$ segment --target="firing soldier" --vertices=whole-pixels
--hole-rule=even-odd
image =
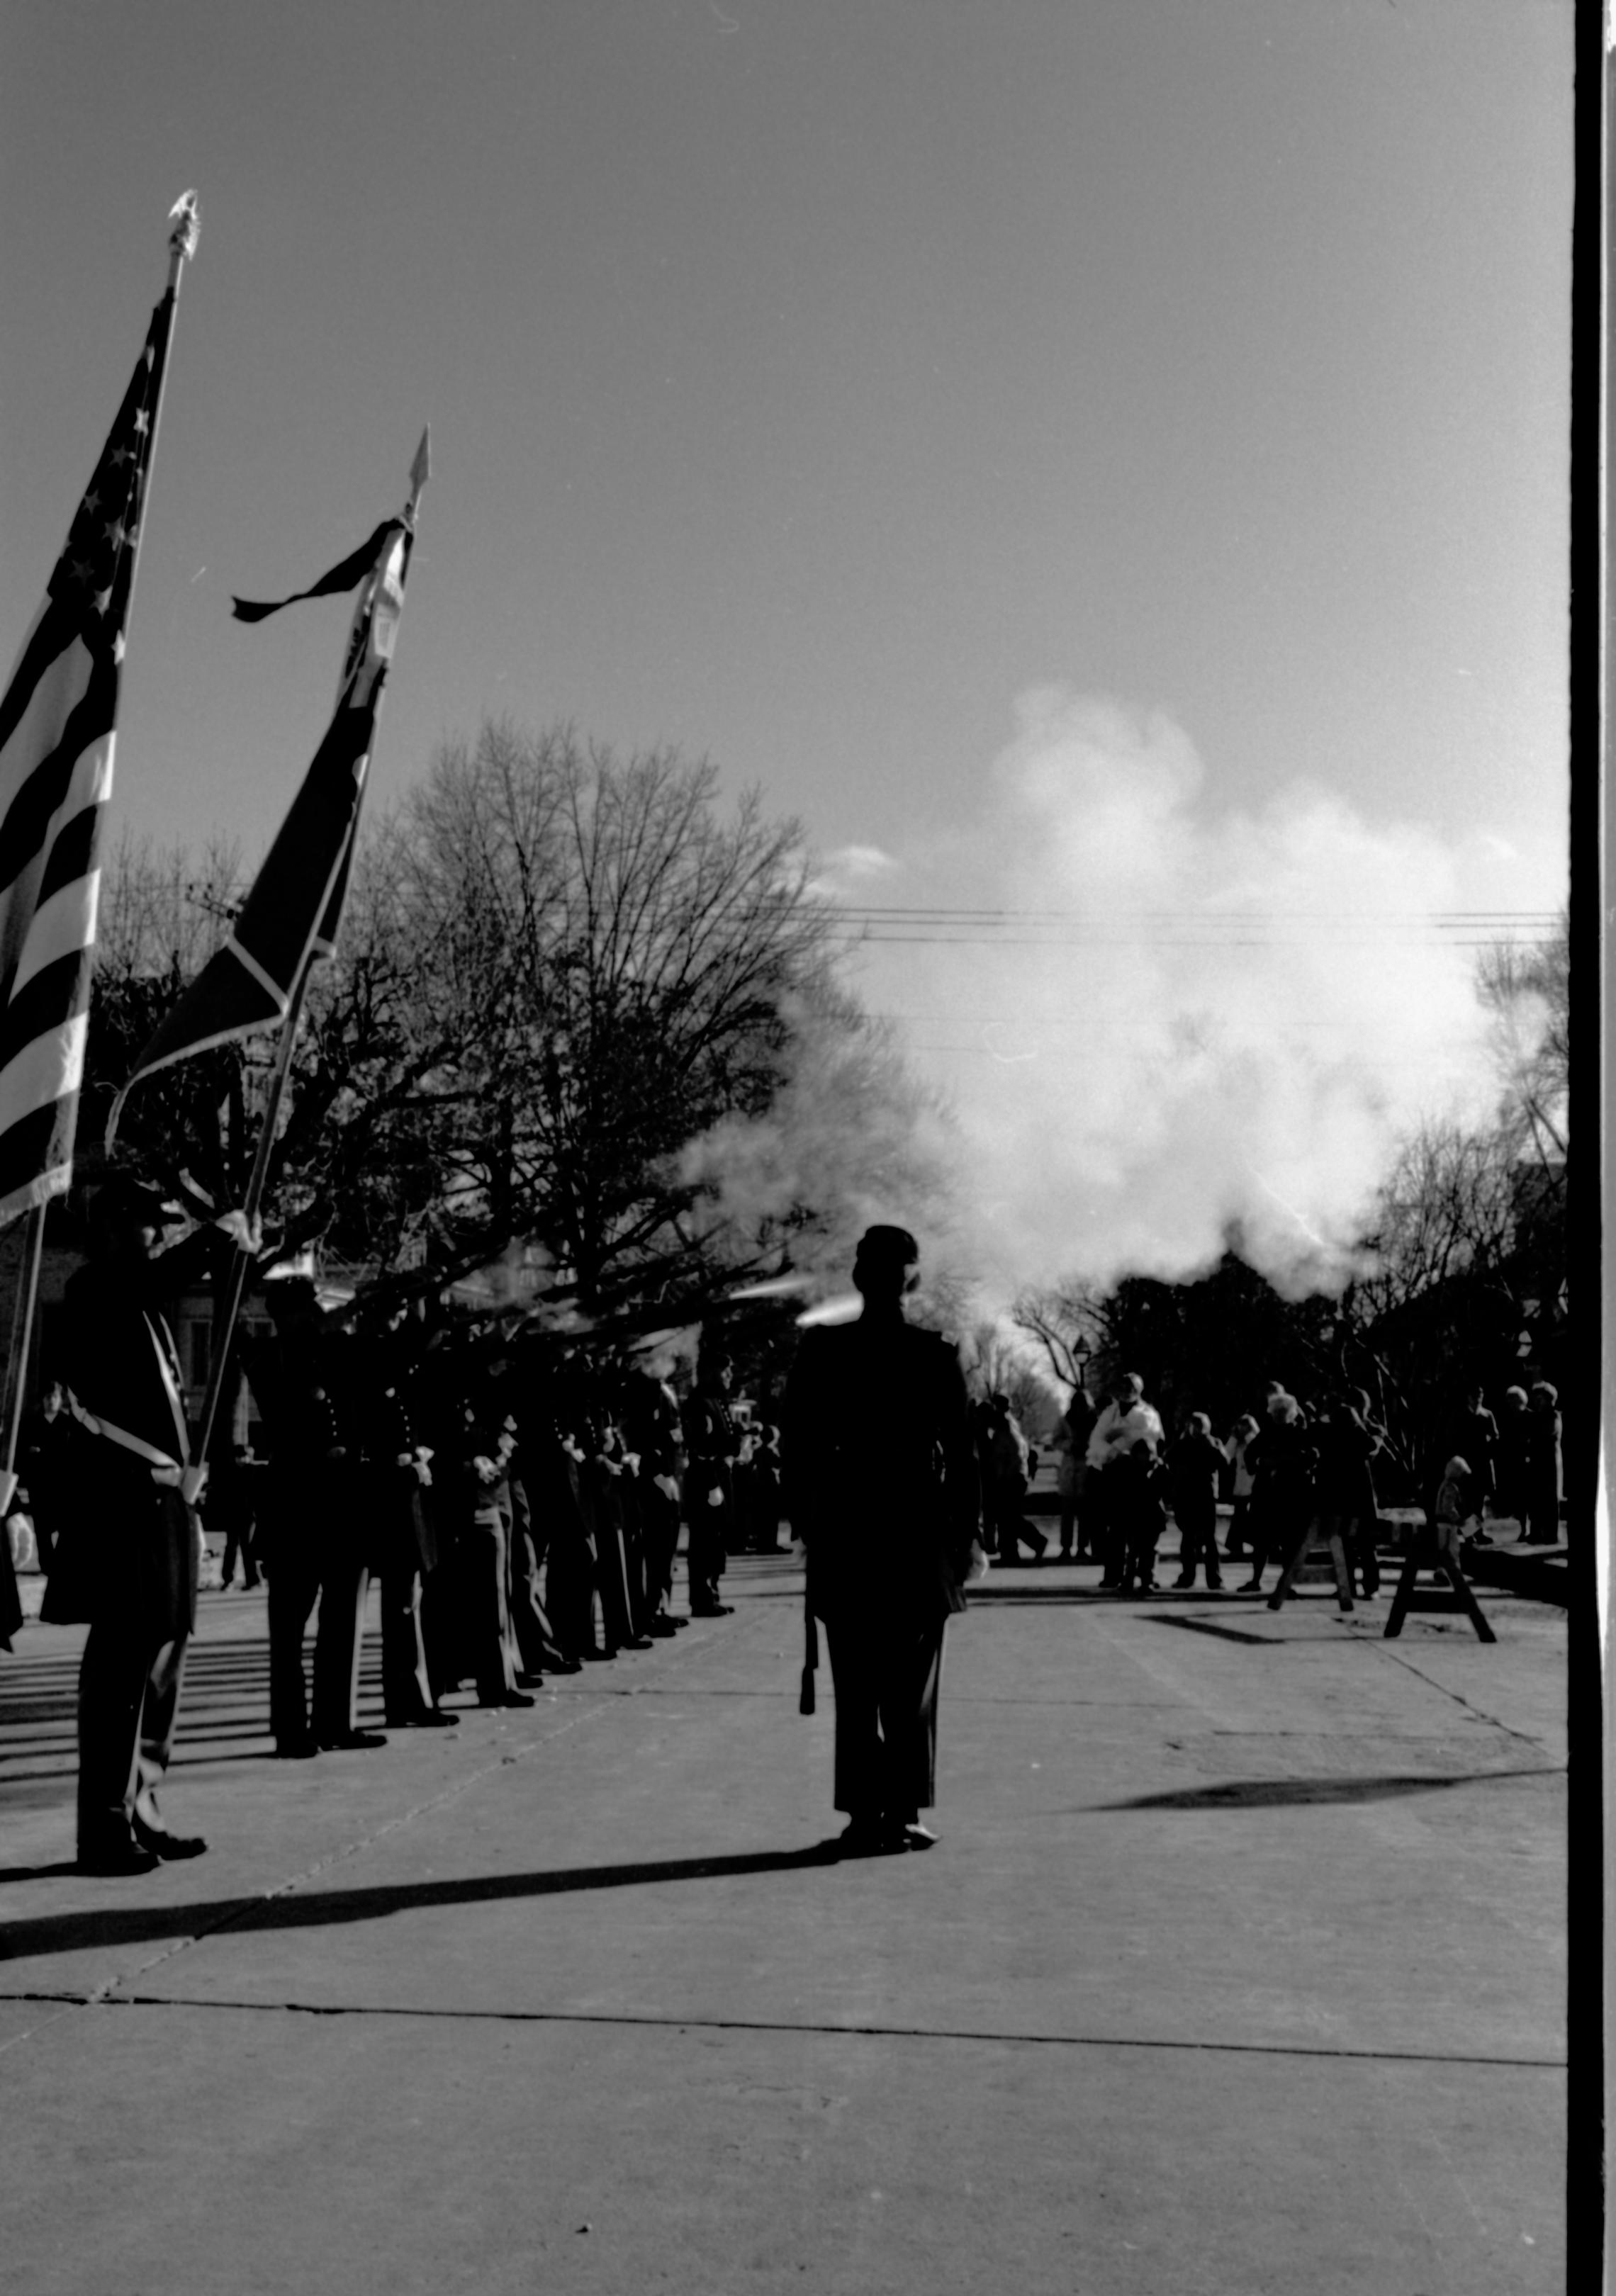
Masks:
[[[682,1423],[677,1402],[669,1383],[646,1367],[632,1367],[624,1377],[623,1431],[630,1451],[637,1458],[636,1486],[643,1530],[647,1636],[669,1639],[684,1623],[669,1613],[679,1521],[678,1478],[684,1464]]]
[[[695,1390],[686,1403],[684,1417],[687,1464],[684,1487],[685,1513],[688,1529],[687,1569],[691,1614],[713,1618],[730,1614],[732,1607],[718,1601],[718,1583],[725,1569],[734,1510],[734,1466],[741,1442],[727,1401],[733,1380],[732,1366],[726,1357],[703,1356]]]
[[[947,1618],[966,1607],[962,1589],[980,1528],[980,1490],[964,1380],[955,1349],[939,1335],[908,1324],[902,1302],[918,1283],[918,1246],[906,1230],[881,1225],[865,1232],[852,1273],[865,1306],[857,1322],[807,1332],[787,1384],[783,1431],[786,1510],[807,1550],[810,1615],[826,1627],[836,1709],[834,1805],[849,1817],[841,1847],[850,1854],[929,1848],[935,1837],[919,1816],[934,1802],[938,1699]]]
[[[161,1236],[185,1217],[146,1184],[119,1176],[100,1188],[90,1207],[90,1259],[67,1283],[64,1371],[81,1425],[91,1439],[78,1453],[78,1488],[43,1614],[53,1621],[89,1619],[78,1692],[78,1852],[80,1871],[103,1874],[135,1874],[204,1851],[203,1839],[170,1833],[158,1810],[156,1791],[172,1756],[186,1646],[194,1627],[199,1539],[192,1508],[201,1496],[201,1470],[194,1466],[174,1341],[161,1302],[201,1280],[226,1237],[248,1244],[247,1222],[235,1211],[164,1252]]]

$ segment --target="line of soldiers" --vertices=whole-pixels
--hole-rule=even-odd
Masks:
[[[628,1357],[429,1321],[398,1300],[372,1299],[349,1320],[324,1313],[310,1281],[292,1275],[265,1283],[272,1334],[242,1343],[243,1365],[270,1439],[255,1554],[268,1582],[270,1720],[278,1756],[291,1759],[387,1742],[357,1725],[362,1629],[371,1578],[380,1580],[384,1718],[388,1728],[454,1726],[442,1698],[469,1683],[483,1706],[529,1706],[538,1681],[675,1635],[686,1621],[669,1608],[682,1510],[688,1515],[690,1612],[724,1616],[718,1588],[735,1532],[735,1470],[749,1445],[729,1406],[730,1365],[711,1359],[682,1408],[670,1386]],[[172,1753],[186,1646],[194,1628],[199,1543],[193,1510],[201,1491],[164,1300],[203,1280],[225,1243],[257,1247],[235,1213],[162,1250],[176,1210],[139,1182],[115,1180],[91,1204],[91,1259],[68,1284],[63,1370],[71,1410],[37,1462],[47,1622],[89,1621],[79,1687],[78,1855],[81,1870],[121,1874],[202,1852],[207,1843],[168,1828],[156,1797]],[[310,1698],[303,1644],[318,1602]],[[228,1469],[214,1498],[232,1513]]]

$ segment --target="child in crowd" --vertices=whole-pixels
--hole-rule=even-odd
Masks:
[[[1226,1538],[1225,1554],[1231,1561],[1248,1553],[1246,1531],[1255,1472],[1247,1456],[1251,1445],[1259,1431],[1257,1420],[1248,1413],[1238,1417],[1223,1449],[1232,1471],[1233,1513]]]
[[[1448,1460],[1437,1494],[1433,1515],[1437,1548],[1443,1559],[1455,1568],[1461,1566],[1462,1545],[1467,1535],[1479,1526],[1468,1462],[1456,1454]]]
[[[1165,1522],[1164,1468],[1154,1457],[1149,1443],[1142,1438],[1135,1441],[1114,1466],[1113,1504],[1117,1538],[1122,1560],[1119,1592],[1130,1592],[1136,1581],[1141,1593],[1155,1591],[1154,1567],[1157,1544]]]
[[[1225,1461],[1223,1450],[1212,1436],[1210,1418],[1204,1412],[1194,1412],[1167,1456],[1168,1482],[1173,1515],[1180,1534],[1180,1570],[1174,1586],[1181,1590],[1194,1586],[1197,1566],[1203,1566],[1208,1589],[1222,1587],[1216,1537],[1218,1489]]]

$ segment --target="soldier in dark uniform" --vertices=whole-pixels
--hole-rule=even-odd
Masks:
[[[194,1624],[199,1540],[190,1503],[200,1496],[173,1338],[160,1302],[201,1279],[226,1233],[245,1242],[247,1226],[238,1212],[163,1253],[160,1238],[179,1217],[144,1185],[119,1177],[100,1189],[91,1207],[90,1259],[67,1284],[63,1368],[81,1425],[92,1439],[82,1448],[70,1539],[78,1596],[69,1596],[68,1555],[60,1549],[43,1614],[54,1621],[87,1617],[91,1626],[81,1664],[78,1705],[78,1849],[80,1870],[100,1874],[135,1873],[206,1849],[203,1840],[169,1833],[157,1808],[156,1790],[172,1755],[185,1651]]]
[[[435,1460],[434,1494],[452,1538],[452,1616],[446,1687],[472,1674],[480,1706],[531,1708],[536,1700],[517,1686],[517,1657],[509,1610],[508,1547],[512,1512],[507,1468],[516,1447],[515,1432],[489,1372],[467,1351],[461,1357],[457,1406],[448,1414],[444,1440]]]
[[[851,1852],[929,1847],[934,1837],[919,1817],[934,1802],[937,1708],[947,1618],[965,1607],[962,1587],[980,1525],[980,1484],[965,1384],[956,1350],[941,1337],[906,1324],[902,1301],[917,1283],[917,1244],[905,1229],[876,1226],[861,1239],[852,1275],[865,1304],[858,1322],[807,1332],[788,1382],[783,1425],[786,1510],[807,1550],[810,1610],[827,1629],[836,1706],[835,1805],[849,1817],[842,1845]]]
[[[734,1514],[734,1466],[741,1441],[726,1401],[734,1375],[728,1360],[721,1356],[709,1359],[704,1354],[695,1391],[686,1404],[684,1419],[687,1462],[684,1489],[685,1513],[688,1528],[687,1569],[692,1616],[728,1616],[732,1607],[718,1601],[718,1584],[725,1567]]]
[[[647,1370],[634,1367],[625,1376],[622,1423],[625,1439],[637,1464],[635,1471],[643,1538],[647,1636],[669,1639],[685,1621],[674,1620],[669,1613],[679,1521],[678,1478],[684,1464],[682,1423],[678,1406],[669,1385]]]
[[[416,1424],[412,1390],[415,1369],[407,1303],[397,1300],[378,1302],[351,1343],[356,1352],[357,1394],[364,1450],[364,1482],[381,1582],[384,1718],[389,1727],[452,1727],[459,1718],[443,1712],[432,1696],[422,1627],[422,1585],[438,1561],[433,1526],[423,1498],[431,1480],[429,1450]]]
[[[347,1343],[333,1339],[309,1278],[295,1275],[272,1280],[265,1288],[275,1330],[274,1340],[243,1343],[248,1377],[269,1431],[272,1453],[263,1539],[269,1586],[270,1718],[278,1755],[291,1759],[326,1751],[381,1747],[386,1738],[357,1727],[357,1675],[368,1579],[368,1528],[361,1426]],[[312,1719],[306,1701],[302,1644],[316,1599],[320,1606],[314,1660]]]

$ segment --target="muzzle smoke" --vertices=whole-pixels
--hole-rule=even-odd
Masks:
[[[1460,857],[1412,824],[1368,824],[1336,795],[1300,780],[1251,812],[1218,812],[1205,801],[1203,768],[1187,736],[1169,719],[1051,690],[1023,697],[1018,736],[995,764],[980,816],[890,857],[857,848],[826,865],[825,887],[842,901],[937,912],[932,922],[876,923],[851,964],[855,985],[871,1009],[892,1015],[915,1069],[946,1089],[958,1122],[960,1251],[967,1271],[990,1300],[1072,1273],[1103,1283],[1128,1271],[1183,1277],[1216,1259],[1233,1224],[1248,1257],[1287,1292],[1341,1286],[1397,1135],[1435,1107],[1483,1111],[1491,1091],[1471,950],[1438,921],[1457,908]]]

